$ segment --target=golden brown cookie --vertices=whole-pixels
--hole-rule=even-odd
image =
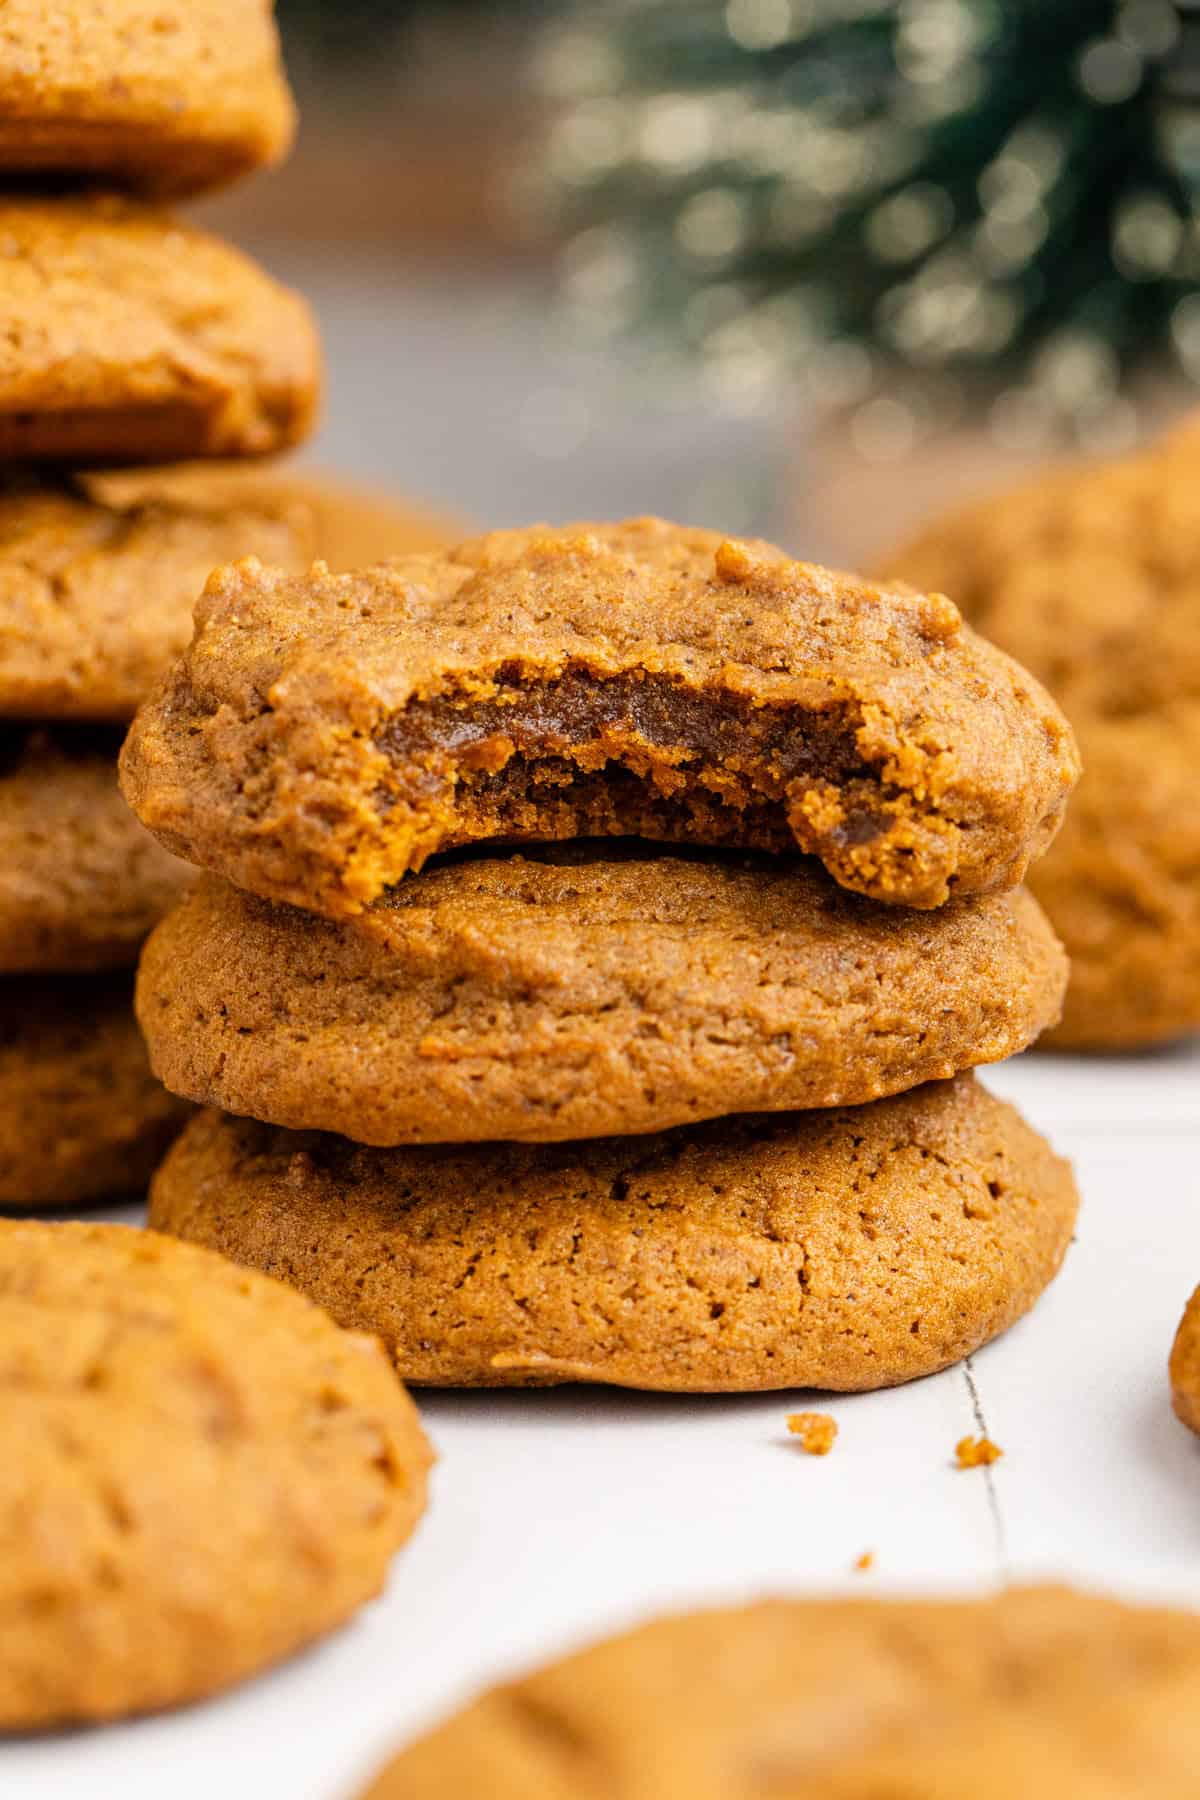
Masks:
[[[1009,1106],[965,1075],[861,1108],[728,1119],[657,1136],[601,1139],[568,1144],[366,1149],[339,1137],[290,1132],[209,1112],[196,1116],[167,1157],[152,1186],[151,1221],[157,1228],[209,1246],[299,1286],[345,1324],[379,1332],[407,1380],[440,1385],[526,1385],[581,1380],[668,1391],[726,1392],[805,1387],[853,1390],[883,1387],[935,1372],[974,1350],[1025,1313],[1057,1271],[1070,1238],[1078,1202],[1070,1170]]]
[[[429,1453],[415,1410],[374,1340],[342,1332],[297,1294],[202,1251],[123,1226],[0,1222],[0,1730],[15,1731],[111,1718],[194,1700],[250,1676],[338,1626],[382,1588],[392,1553],[407,1539],[423,1509]]]
[[[319,346],[307,305],[236,250],[157,208],[104,196],[96,198],[8,199],[0,203],[0,458],[79,462],[166,461],[189,456],[264,455],[300,441],[311,427],[319,381]]]
[[[137,1196],[190,1109],[153,1079],[133,1014],[130,976],[9,977],[0,982],[0,1211],[38,1210]]]
[[[1051,856],[1031,874],[1031,885],[1069,945],[1070,980],[1062,1023],[1047,1034],[1045,1047],[1094,1051],[1137,1049],[1200,1030],[1200,707],[1177,702],[1159,711],[1079,727],[1087,769]]]
[[[195,881],[195,870],[170,855],[142,828],[123,801],[115,778],[119,733],[98,728],[59,727],[54,730],[7,725],[0,729],[0,973],[93,970],[132,966],[146,934]]]
[[[1068,975],[1064,956],[1038,907],[1022,890],[955,902],[933,913],[880,906],[844,892],[808,860],[662,854],[612,840],[450,862],[404,881],[360,918],[339,925],[249,896],[211,877],[155,931],[142,957],[137,1007],[156,1073],[177,1094],[294,1129],[332,1130],[369,1145],[507,1139],[543,1141],[652,1131],[733,1112],[854,1105],[1017,1052],[1057,1015]]]
[[[1170,1375],[1175,1413],[1194,1432],[1200,1433],[1200,1288],[1190,1298],[1179,1326],[1170,1358]]]
[[[154,500],[210,510],[286,510],[289,519],[304,509],[313,545],[313,554],[339,571],[361,568],[393,557],[450,546],[464,535],[462,522],[338,475],[281,465],[247,467],[244,463],[203,462],[154,468],[98,472],[88,477],[88,487],[97,497],[122,507]],[[259,555],[264,562],[281,561],[248,544],[244,553]]]
[[[0,716],[128,721],[171,662],[191,640],[193,607],[213,566],[250,553],[299,570],[307,566],[316,544],[312,510],[299,496],[289,500],[285,492],[243,492],[241,500],[208,504],[162,501],[111,505],[90,497],[82,483],[16,475],[0,484]]]
[[[934,1800],[1009,1800],[1022,1793],[1034,1800],[1175,1800],[1194,1791],[1200,1764],[1200,1619],[1189,1613],[1131,1606],[1099,1596],[1044,1586],[965,1600],[785,1599],[659,1619],[487,1692],[397,1756],[369,1787],[362,1800],[429,1800],[484,1792],[492,1800],[658,1800]]]
[[[292,139],[295,113],[281,67],[272,0],[71,0],[4,0],[0,29],[0,171],[9,176],[33,173],[100,178],[162,192],[190,192],[216,185],[281,157]]]
[[[718,534],[646,521],[497,533],[440,557],[407,558],[362,574],[333,577],[318,566],[299,579],[248,564],[215,573],[198,608],[194,644],[135,724],[123,756],[125,791],[144,822],[173,849],[251,891],[334,917],[350,915],[437,850],[472,841],[619,835],[815,853],[842,885],[886,901],[933,908],[950,896],[1013,886],[1054,834],[1077,769],[1073,741],[1053,702],[1012,663],[969,631],[945,599],[876,587],[789,560],[771,546],[723,541]]]
[[[956,514],[886,560],[887,572],[946,589],[981,630],[1027,665],[1050,687],[1075,727],[1086,772],[1051,854],[1030,873],[1030,884],[1067,946],[1073,972],[1062,1023],[1045,1041],[1051,1047],[1098,1050],[1137,1048],[1200,1029],[1200,788],[1195,773],[1200,755],[1200,570],[1194,549],[1200,529],[1200,440],[1193,429],[1122,461],[1056,472],[1022,489]]]

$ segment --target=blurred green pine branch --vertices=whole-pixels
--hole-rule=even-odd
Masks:
[[[1021,403],[1113,421],[1123,378],[1148,357],[1169,355],[1200,377],[1199,61],[1193,7],[1154,0],[629,0],[589,0],[546,34],[539,65],[553,120],[533,187],[535,203],[563,240],[566,296],[584,326],[602,332],[657,325],[732,380],[771,382],[788,363],[853,401],[890,369],[917,371],[933,388],[1004,370]]]

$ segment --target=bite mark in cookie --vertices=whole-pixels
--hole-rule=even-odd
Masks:
[[[815,854],[841,885],[883,901],[931,909],[950,896],[1013,886],[1055,833],[1078,766],[1068,727],[1037,683],[968,630],[945,598],[877,586],[790,560],[774,548],[644,519],[620,525],[503,532],[450,551],[337,578],[321,565],[297,580],[248,562],[215,574],[198,609],[194,644],[134,725],[123,759],[125,791],[144,822],[173,849],[253,892],[336,918],[351,915],[438,850],[483,841],[614,835]]]

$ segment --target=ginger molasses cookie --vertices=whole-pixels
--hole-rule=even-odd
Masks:
[[[1178,1329],[1170,1360],[1170,1376],[1175,1410],[1179,1418],[1195,1432],[1200,1433],[1200,1288],[1191,1297]]]
[[[311,507],[299,497],[245,487],[239,497],[191,502],[161,499],[110,505],[89,496],[83,483],[18,475],[0,482],[0,716],[128,721],[171,662],[190,642],[194,605],[212,568],[224,561],[253,553],[297,570],[307,567],[316,544]]]
[[[971,632],[945,598],[880,587],[789,560],[775,548],[642,519],[621,525],[501,532],[450,551],[337,578],[318,566],[299,579],[249,563],[215,573],[198,608],[195,641],[135,724],[124,754],[125,790],[145,823],[173,849],[248,890],[334,917],[352,914],[437,850],[486,839],[548,839],[614,834],[816,854],[842,885],[885,901],[934,908],[951,896],[1014,886],[1054,834],[1077,769],[1073,739],[1051,700],[1014,663]]]
[[[285,464],[262,466],[218,461],[93,473],[86,478],[89,492],[121,507],[157,499],[192,508],[232,512],[286,509],[289,520],[304,515],[314,555],[338,572],[357,569],[399,556],[446,547],[462,539],[463,523],[408,500],[324,471],[301,470]],[[284,561],[248,542],[238,554],[255,554],[267,563]]]
[[[578,1765],[587,1759],[589,1798],[618,1800],[755,1800],[768,1793],[792,1800],[865,1800],[866,1795],[921,1800],[970,1794],[977,1800],[1008,1800],[1015,1794],[1070,1800],[1110,1800],[1133,1791],[1143,1800],[1172,1800],[1194,1789],[1200,1770],[1200,1619],[1191,1613],[1130,1606],[1099,1596],[1046,1586],[963,1600],[865,1599],[783,1599],[658,1619],[487,1692],[393,1759],[362,1800],[441,1800],[441,1796],[486,1791],[490,1800],[562,1800],[579,1792]]]
[[[1047,1034],[1045,1047],[1086,1050],[1134,1050],[1200,1030],[1200,798],[1196,774],[1200,766],[1200,704],[1174,702],[1156,711],[1080,727],[1088,774],[1075,795],[1052,855],[1032,873],[1031,885],[1069,945],[1070,980],[1062,1022]]]
[[[370,1145],[515,1138],[542,1141],[651,1131],[733,1112],[855,1105],[1015,1053],[1056,1017],[1067,978],[1065,957],[1037,905],[1022,890],[952,902],[932,913],[878,905],[840,889],[809,859],[662,854],[614,839],[449,861],[402,882],[366,913],[340,925],[247,895],[212,877],[155,930],[140,964],[138,1012],[155,1070],[175,1093],[290,1128],[331,1130]]]
[[[163,850],[126,807],[116,782],[117,731],[85,727],[24,727],[11,724],[0,727],[0,973],[93,970],[133,965],[145,935],[194,882],[195,870]]]
[[[1073,972],[1061,1025],[1046,1038],[1051,1047],[1106,1050],[1152,1045],[1200,1028],[1200,789],[1194,776],[1200,754],[1200,566],[1194,549],[1200,529],[1200,438],[1192,428],[1122,461],[1057,472],[1016,492],[967,509],[887,559],[887,572],[946,588],[978,627],[1044,679],[1068,715],[1078,737],[1086,773],[1052,853],[1030,873],[1030,882],[1067,946]]]
[[[424,1506],[429,1451],[411,1402],[375,1341],[343,1332],[299,1295],[205,1252],[122,1225],[0,1223],[0,1730],[15,1731],[107,1719],[196,1699],[250,1676],[338,1626],[382,1588],[391,1554],[408,1538]]]
[[[1025,1313],[1057,1271],[1072,1231],[1078,1199],[1069,1169],[1019,1116],[966,1075],[866,1107],[727,1119],[652,1137],[609,1138],[563,1144],[367,1149],[335,1136],[297,1134],[208,1111],[192,1120],[152,1184],[151,1223],[294,1283],[345,1324],[380,1333],[406,1379],[440,1385],[526,1385],[579,1380],[658,1390],[725,1392],[805,1387],[851,1390],[884,1387],[936,1371],[974,1350]]]
[[[194,456],[261,455],[287,447],[308,434],[320,380],[316,330],[305,303],[235,249],[156,208],[103,195],[96,198],[8,199],[0,203],[0,458],[125,462]]]
[[[137,1196],[190,1109],[153,1079],[132,1011],[132,978],[123,974],[99,976],[6,978],[0,984],[0,1211],[47,1209]]]
[[[0,31],[0,172],[8,176],[31,173],[96,177],[155,191],[188,192],[214,186],[281,157],[290,142],[294,126],[293,106],[282,71],[271,0],[53,0],[5,0]]]

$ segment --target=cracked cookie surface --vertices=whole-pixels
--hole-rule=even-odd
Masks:
[[[330,1130],[370,1145],[502,1139],[543,1141],[651,1131],[732,1112],[857,1104],[1017,1052],[1059,1013],[1066,961],[1038,906],[1021,890],[952,903],[932,913],[879,905],[844,892],[808,859],[661,853],[614,839],[453,860],[404,881],[358,918],[338,924],[251,897],[211,877],[155,930],[141,958],[137,1008],[156,1072],[175,1093],[289,1128]]]
[[[1053,836],[1078,768],[1066,722],[1034,680],[968,629],[945,598],[886,588],[789,560],[777,549],[647,519],[624,523],[496,533],[448,552],[336,578],[320,565],[298,579],[247,562],[215,573],[198,608],[194,643],[135,722],[122,757],[125,791],[144,822],[173,849],[250,891],[332,917],[350,916],[436,851],[472,842],[619,835],[815,854],[840,884],[880,900],[931,909],[958,895],[1014,886]]]
[[[1171,1800],[1192,1790],[1200,1762],[1200,1620],[1192,1613],[1127,1605],[1100,1596],[1045,1586],[947,1602],[902,1599],[779,1600],[662,1618],[491,1689],[399,1754],[366,1790],[361,1800],[429,1800],[486,1789],[490,1800],[568,1800],[582,1790],[599,1800],[750,1800],[767,1793],[800,1800],[933,1800],[933,1795],[1008,1800],[1018,1792],[1067,1800],[1120,1800],[1133,1783],[1144,1800]]]
[[[0,1675],[0,1730],[23,1731],[177,1705],[242,1680],[336,1627],[381,1589],[391,1555],[410,1534],[423,1508],[429,1451],[411,1402],[375,1341],[344,1332],[298,1295],[208,1253],[127,1226],[0,1222]]]
[[[166,461],[191,456],[265,455],[301,441],[311,426],[319,385],[319,345],[307,305],[237,250],[156,207],[105,195],[88,198],[5,199],[0,208],[0,458],[68,463]]]
[[[1070,1170],[1015,1112],[966,1075],[859,1108],[727,1119],[652,1137],[599,1139],[568,1144],[367,1149],[333,1136],[290,1132],[206,1111],[189,1124],[152,1183],[151,1223],[296,1284],[345,1324],[380,1333],[406,1380],[441,1385],[526,1385],[583,1380],[666,1391],[727,1392],[803,1387],[868,1390],[930,1374],[968,1354],[1025,1313],[1057,1271],[1071,1235],[1078,1200]]]

